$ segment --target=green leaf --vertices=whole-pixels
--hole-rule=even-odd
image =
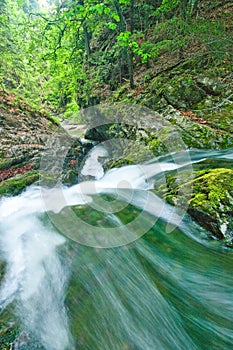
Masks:
[[[109,29],[114,30],[118,27],[117,26],[115,23],[109,22],[107,23],[106,24],[106,25]]]
[[[110,9],[109,7],[104,7],[104,12],[105,14],[109,14],[111,10]]]
[[[118,14],[114,13],[112,13],[111,16],[116,22],[120,22],[120,18]]]
[[[119,0],[119,4],[121,4],[125,5],[130,3],[130,0]]]

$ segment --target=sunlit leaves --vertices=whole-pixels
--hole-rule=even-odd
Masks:
[[[140,46],[135,40],[135,36],[129,31],[124,31],[126,32],[121,32],[117,37],[118,42],[124,47],[126,47],[131,50],[131,52],[141,57],[141,61],[142,63],[146,63],[148,59],[149,58],[151,57],[150,53],[144,51]]]
[[[116,22],[120,22],[120,18],[119,15],[113,12],[111,15],[111,16]]]
[[[121,32],[117,37],[118,42],[120,42],[122,46],[128,47],[126,46],[128,46],[130,42],[131,32],[127,31],[123,32]]]
[[[179,5],[181,0],[162,0],[162,2],[161,6],[159,6],[156,10],[154,14],[157,15],[161,14],[165,14],[172,11],[175,8]]]
[[[109,29],[114,30],[117,28],[117,24],[116,24],[112,22],[108,22],[104,24],[109,28]]]
[[[119,0],[119,4],[125,5],[130,3],[130,0]]]

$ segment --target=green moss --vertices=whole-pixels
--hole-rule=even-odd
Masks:
[[[164,88],[164,94],[168,102],[173,106],[178,108],[185,109],[194,108],[198,103],[204,99],[206,95],[204,91],[197,86],[193,81],[192,75],[184,74],[180,76],[176,76],[170,80],[168,84]]]
[[[50,127],[55,126],[53,125],[60,126],[60,124],[62,120],[63,119],[56,116],[54,116],[47,114],[46,117],[48,120],[47,126],[48,125]]]
[[[153,154],[157,156],[160,155],[164,154],[168,152],[168,150],[165,145],[165,144],[160,141],[159,141],[157,137],[152,138],[154,139],[148,141],[147,144],[149,147],[149,148],[153,153]]]
[[[226,244],[231,246],[233,239],[233,169],[221,168],[212,169],[195,171],[192,175],[185,174],[179,175],[179,178],[174,174],[167,175],[166,187],[164,184],[154,190],[163,197],[170,203],[179,207],[188,208],[189,213],[204,227],[208,229],[216,238],[224,238]]]
[[[53,187],[57,182],[57,178],[53,178],[53,177],[46,174],[41,173],[37,170],[33,170],[21,175],[17,175],[4,181],[0,182],[0,197],[3,196],[11,196],[11,195],[15,196],[19,194],[27,187],[36,182],[40,179],[40,185],[42,186]]]
[[[19,326],[16,321],[14,316],[11,307],[6,308],[1,314],[0,327],[0,350],[8,350],[12,349],[12,344],[18,336],[19,334]]]
[[[123,84],[125,85],[121,85],[115,92],[113,98],[114,100],[118,100],[121,99],[121,101],[125,99],[127,96],[128,91],[129,87],[129,84]]]
[[[184,144],[190,148],[205,149],[223,149],[228,148],[233,146],[233,135],[227,131],[217,130],[209,125],[205,125],[195,122],[184,116],[176,114],[172,116],[168,116],[168,120],[173,125],[175,124],[179,131],[180,137],[182,137]]]
[[[17,175],[0,183],[0,197],[4,195],[17,195],[21,193],[25,188],[38,180],[39,180],[39,172],[37,171],[30,171],[25,174],[21,175]]]
[[[208,194],[208,199],[212,206],[219,207],[219,202],[225,201],[228,202],[228,197],[227,193],[233,191],[233,170],[231,169],[217,168],[219,169],[213,169],[209,171],[204,171],[199,172],[199,177],[197,172],[197,178],[193,182],[194,187],[194,191],[198,191],[198,193],[201,189],[204,193]]]
[[[22,164],[23,161],[25,161],[25,158],[21,158],[23,157],[19,158],[6,158],[0,159],[0,170],[5,170],[11,168],[9,167],[14,167],[15,165]]]
[[[169,175],[167,181],[168,191],[165,196],[173,196],[183,194],[183,195],[192,193],[191,199],[187,198],[191,206],[196,207],[200,207],[206,210],[211,210],[211,215],[214,210],[220,210],[220,207],[225,204],[230,206],[230,202],[229,202],[231,195],[229,194],[233,192],[233,169],[218,168],[209,170],[195,171],[193,175],[195,177],[192,179],[185,179],[185,174],[179,177],[178,181],[175,176]]]
[[[225,107],[224,110],[208,114],[204,114],[203,117],[208,123],[210,125],[214,128],[226,131],[230,133],[233,133],[233,122],[232,124],[233,116],[233,106],[227,106],[229,107]]]
[[[111,160],[104,164],[104,168],[105,170],[108,169],[116,168],[121,167],[126,165],[130,165],[133,164],[133,161],[125,158],[121,158],[116,160]]]

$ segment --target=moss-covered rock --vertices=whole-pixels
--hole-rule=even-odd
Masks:
[[[19,164],[23,165],[26,159],[25,157],[20,157],[22,158],[4,158],[0,159],[0,171],[3,170],[5,170],[18,165]]]
[[[0,350],[7,350],[14,349],[14,345],[13,345],[16,338],[18,337],[19,333],[19,326],[17,321],[13,314],[12,306],[8,306],[5,310],[1,312],[0,327]]]
[[[213,113],[205,113],[203,116],[204,120],[213,128],[219,130],[227,131],[229,133],[233,134],[233,122],[232,124],[233,118],[233,104],[226,107],[222,110],[215,110],[211,112]]]
[[[218,129],[212,125],[204,122],[206,120],[196,118],[196,120],[191,119],[191,118],[184,115],[180,112],[176,111],[174,108],[170,107],[164,113],[167,120],[173,125],[178,127],[181,135],[184,142],[189,148],[206,149],[222,149],[229,148],[233,146],[233,135],[230,129],[224,130]]]
[[[202,119],[193,119],[172,107],[168,106],[163,112],[159,114],[150,110],[145,107],[124,105],[118,104],[110,110],[119,114],[122,113],[122,123],[118,125],[114,123],[104,124],[104,134],[102,125],[95,127],[95,136],[98,129],[100,136],[94,139],[100,142],[104,140],[107,146],[106,140],[111,140],[110,145],[110,152],[112,157],[115,161],[115,167],[119,166],[119,159],[124,160],[125,158],[127,164],[137,163],[145,161],[157,156],[189,148],[204,149],[224,149],[229,147],[233,147],[233,135],[230,130],[219,129],[207,123]],[[103,117],[111,119],[108,114],[108,110]],[[111,167],[114,167],[114,161],[111,161]],[[115,142],[113,147],[113,139],[120,141]]]
[[[37,171],[32,171],[26,173],[22,175],[17,175],[0,183],[0,197],[4,195],[17,195],[21,193],[25,188],[38,180],[39,180],[39,172]]]
[[[174,77],[170,82],[170,84],[165,87],[163,94],[169,104],[179,109],[188,109],[192,108],[205,98],[206,94],[204,90],[199,87],[193,80],[192,76],[182,76],[180,77]]]
[[[224,239],[226,245],[233,246],[233,170],[225,168],[217,168],[215,169],[196,171],[191,175],[183,174],[179,178],[174,175],[167,175],[167,182],[166,186],[163,185],[155,190],[171,204],[176,205],[179,207],[188,207],[188,211],[193,218],[202,226],[210,231],[213,236],[218,239]]]
[[[8,325],[0,326],[0,350],[8,350],[12,349],[12,345],[17,337],[18,333],[18,329],[12,324]]]

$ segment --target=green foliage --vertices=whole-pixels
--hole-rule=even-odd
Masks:
[[[160,54],[163,50],[169,50],[171,46],[171,40],[165,40],[167,39],[157,42],[159,43],[144,42],[142,46],[142,50],[144,51],[144,55],[148,55],[146,56],[149,57],[153,59],[156,59]]]
[[[64,117],[67,118],[76,118],[76,121],[79,114],[79,107],[77,103],[78,102],[73,101],[69,103],[66,106],[66,110],[64,114]]]
[[[135,35],[128,31],[124,31],[126,32],[121,32],[117,37],[117,39],[121,46],[128,48],[132,51],[131,52],[139,56],[140,56],[141,60],[142,63],[146,63],[149,57],[150,58],[151,57],[151,53],[148,51],[144,51],[143,46],[140,47],[140,46],[136,40],[135,42]]]
[[[42,51],[40,44],[40,40],[42,36],[40,21],[36,19],[32,21],[28,14],[24,11],[25,5],[25,1],[17,2],[10,0],[6,0],[5,4],[4,15],[0,21],[0,34],[2,39],[1,44],[1,66],[0,83],[3,89],[10,89],[25,97],[30,97],[32,101],[37,99],[40,103],[44,94],[42,85],[43,83],[43,78],[44,68],[41,61]],[[7,17],[7,23],[4,21]]]
[[[160,61],[162,56],[175,57],[184,60],[186,50],[192,51],[195,62],[201,67],[214,61],[216,65],[226,61],[226,69],[230,69],[230,62],[232,58],[232,42],[229,38],[229,33],[222,21],[197,17],[194,7],[202,9],[206,3],[211,9],[217,4],[208,2],[171,0],[146,1],[133,0],[104,0],[100,2],[95,0],[65,1],[56,1],[53,7],[41,10],[37,0],[32,1],[22,0],[3,0],[0,5],[0,34],[2,39],[0,43],[1,57],[0,85],[1,89],[10,89],[25,98],[33,100],[37,104],[42,104],[45,108],[58,112],[66,112],[67,116],[76,113],[77,109],[84,108],[99,102],[107,90],[115,90],[124,82],[128,83],[133,88],[134,69],[139,65],[147,64],[147,68]]]
[[[162,0],[162,2],[161,6],[158,7],[155,12],[154,15],[157,16],[161,14],[164,15],[172,11],[180,4],[180,0]]]
[[[127,31],[123,32],[122,32],[118,35],[117,39],[119,43],[120,42],[122,46],[127,47],[129,46],[130,42],[131,32]]]

